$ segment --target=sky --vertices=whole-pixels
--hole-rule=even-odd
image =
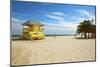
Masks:
[[[40,2],[42,3],[38,2],[33,2],[17,1],[13,1],[12,4],[11,8],[12,8],[11,12],[12,28],[12,35],[20,35],[22,32],[22,23],[25,23],[26,21],[35,19],[36,20],[43,24],[44,24],[44,29],[45,27],[44,32],[46,34],[75,34],[76,32],[77,27],[81,21],[82,22],[84,20],[96,19],[95,18],[95,6],[86,6],[69,4],[58,4],[50,3]]]

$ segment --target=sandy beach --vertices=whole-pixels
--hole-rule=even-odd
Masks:
[[[12,40],[11,43],[12,43],[11,48],[12,52],[11,50],[11,61],[12,65],[23,65],[38,64],[53,63],[68,62],[84,61],[94,61],[95,59],[95,39],[75,39],[74,36],[55,36],[57,37],[52,36],[50,37],[46,37],[45,39],[41,40],[28,41],[24,40]]]

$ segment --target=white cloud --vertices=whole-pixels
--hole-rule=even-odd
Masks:
[[[54,33],[59,34],[75,34],[76,30],[77,24],[70,23],[66,23],[62,22],[64,23],[59,24],[61,23],[56,24],[52,24],[48,23],[45,25],[45,30],[44,31],[48,33],[49,31],[49,34],[56,34]]]
[[[12,22],[16,23],[15,22],[21,23],[25,22],[25,20],[21,20],[13,17],[11,18]]]
[[[12,17],[11,19],[12,21],[11,25],[13,26],[11,27],[12,29],[11,28],[12,32],[11,31],[12,35],[18,35],[22,33],[22,23],[26,21],[22,20],[20,20],[16,18]]]
[[[90,13],[84,10],[80,10],[78,11],[82,14],[79,15],[85,15],[89,17],[90,17]]]
[[[94,20],[95,16],[89,12],[85,10],[76,10],[77,13],[84,17],[85,16],[89,18],[87,19],[89,19],[93,18]]]
[[[78,23],[79,23],[85,20],[90,20],[94,19],[95,21],[95,17],[92,13],[91,15],[91,12],[84,10],[74,10],[77,12],[76,15],[78,13],[80,16],[77,15],[78,16],[73,16],[72,19],[73,20]],[[92,22],[95,23],[95,22],[96,21]]]
[[[57,20],[64,20],[64,17],[67,16],[67,15],[62,12],[48,12],[48,14],[44,15],[50,19]]]
[[[45,29],[49,30],[60,31],[58,32],[63,31],[71,31],[75,32],[78,24],[70,22],[68,22],[64,20],[59,20],[61,21],[57,21],[57,23],[47,23],[43,22],[41,23],[45,24]]]
[[[45,25],[45,29],[51,31],[60,31],[58,32],[65,31],[71,31],[75,32],[78,24],[77,25],[75,21],[73,22],[69,22],[64,19],[65,15],[64,13],[60,12],[50,12],[52,13],[48,13],[47,15],[44,15],[53,20],[54,20],[54,24],[53,22],[51,23],[41,22]],[[55,22],[55,20],[56,20],[56,21]],[[50,21],[49,20],[49,22],[50,22]],[[74,24],[74,22],[75,22],[75,23]],[[67,32],[66,33],[67,35]]]
[[[73,16],[72,19],[73,20],[77,22],[78,23],[82,21],[86,20],[86,18],[75,16]]]
[[[11,20],[16,22],[20,22],[20,20],[13,17],[12,16]]]
[[[63,20],[65,18],[61,17],[52,15],[44,15],[51,19],[56,20]]]
[[[58,15],[60,16],[64,16],[66,15],[62,12],[50,12],[50,14]]]

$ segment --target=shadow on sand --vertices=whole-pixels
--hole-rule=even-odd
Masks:
[[[85,38],[79,37],[75,37],[75,39],[96,39],[94,38]]]

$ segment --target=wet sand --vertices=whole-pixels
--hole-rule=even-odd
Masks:
[[[11,58],[12,65],[25,65],[36,64],[55,63],[70,62],[89,61],[94,61],[95,59],[95,39],[75,39],[74,36],[58,36],[54,37],[53,36],[49,37],[44,38],[46,39],[40,40],[29,41],[23,40],[12,40],[11,43],[12,43],[11,48],[12,46],[11,51],[12,49],[11,54],[12,55]]]

